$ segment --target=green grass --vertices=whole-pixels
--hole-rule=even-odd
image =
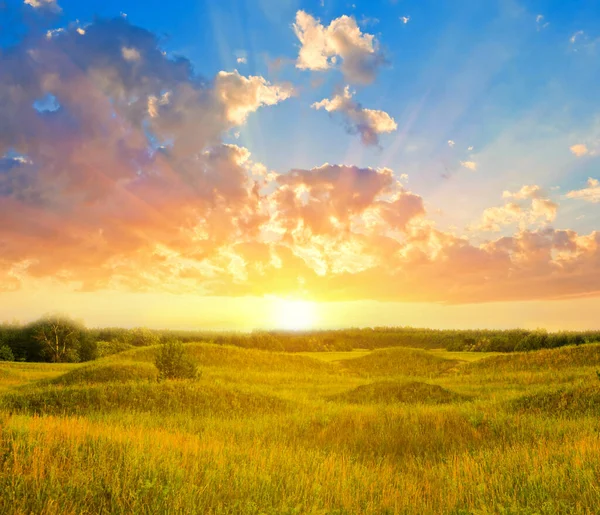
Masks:
[[[371,352],[284,354],[192,343],[187,346],[203,371],[200,380],[156,382],[152,361],[154,348],[138,348],[85,365],[0,363],[0,513],[89,514],[104,513],[349,514],[396,513],[419,514],[529,514],[598,513],[600,471],[600,383],[595,373],[598,345],[503,356],[408,349],[384,349]]]
[[[429,377],[438,376],[456,367],[461,362],[457,360],[447,359],[423,350],[402,348],[391,348],[387,349],[377,350],[358,358],[343,361],[342,366],[361,375],[372,376],[392,376],[396,375]]]
[[[328,397],[334,401],[361,404],[387,403],[428,404],[442,404],[465,399],[465,397],[449,391],[443,387],[415,381],[407,382],[400,382],[384,381],[362,385],[343,393]]]

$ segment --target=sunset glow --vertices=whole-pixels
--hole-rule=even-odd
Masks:
[[[274,326],[295,329],[353,324],[452,326],[457,313],[476,309],[480,316],[468,318],[467,326],[552,326],[559,311],[563,327],[597,328],[600,287],[600,103],[597,46],[600,30],[584,6],[567,11],[501,2],[493,6],[420,4],[260,1],[241,9],[229,2],[184,2],[176,9],[187,16],[162,15],[142,2],[13,1],[0,4],[0,42],[0,301],[3,317],[27,320],[56,309],[75,312],[90,324],[120,323],[128,312],[130,324],[249,329]],[[364,312],[379,302],[369,321],[345,320],[343,313]],[[281,300],[273,312],[271,298],[312,300]]]
[[[275,302],[274,317],[274,325],[276,329],[293,330],[305,330],[313,328],[316,321],[316,307],[314,303],[308,301],[298,300],[277,299]]]

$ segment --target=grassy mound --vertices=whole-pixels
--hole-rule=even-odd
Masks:
[[[23,390],[9,393],[0,398],[0,408],[13,412],[32,414],[83,414],[91,412],[105,412],[115,410],[125,410],[129,412],[150,412],[160,414],[179,413],[183,412],[192,415],[218,415],[224,417],[258,413],[271,413],[283,411],[290,404],[276,397],[184,381],[153,383],[148,382],[108,383],[98,385],[56,386]]]
[[[360,386],[349,391],[333,396],[328,397],[332,400],[357,404],[386,403],[390,404],[395,403],[401,403],[416,404],[420,403],[429,404],[444,404],[459,400],[463,400],[465,397],[445,389],[438,385],[433,385],[417,381],[403,383],[399,382],[389,382],[378,382]]]
[[[121,382],[147,380],[155,380],[157,377],[157,371],[156,367],[149,363],[109,363],[104,362],[96,364],[89,365],[76,369],[72,370],[60,376],[49,381],[51,384],[64,385],[73,385],[85,383],[90,384],[112,382]]]
[[[591,415],[596,416],[600,415],[600,385],[590,385],[566,388],[550,391],[540,392],[523,396],[513,401],[512,406],[513,410],[519,412],[525,412],[559,416],[570,416]]]
[[[184,345],[189,354],[200,367],[224,367],[239,370],[275,371],[298,372],[335,372],[336,368],[334,365],[311,358],[287,353],[274,352],[204,343],[192,343]],[[136,349],[119,354],[117,359],[121,361],[153,362],[157,346],[150,346]]]
[[[590,366],[600,366],[600,345],[596,344],[584,344],[586,345],[564,347],[553,349],[546,349],[535,351],[514,353],[492,357],[470,363],[461,369],[466,373],[473,372],[498,370],[503,372],[538,371],[551,369],[555,370],[573,367]]]
[[[344,367],[358,373],[366,375],[379,375],[432,376],[444,373],[457,365],[459,361],[446,359],[421,350],[401,348],[379,350],[358,358],[341,362]]]

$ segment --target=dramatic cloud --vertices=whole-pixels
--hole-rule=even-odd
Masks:
[[[318,300],[364,299],[451,302],[466,302],[552,298],[597,294],[600,290],[600,232],[584,234],[539,226],[555,219],[556,205],[535,185],[505,194],[506,204],[483,214],[482,226],[507,230],[499,239],[478,243],[437,228],[426,212],[424,198],[402,185],[405,170],[326,164],[314,168],[273,171],[254,160],[248,149],[223,142],[259,108],[279,103],[294,94],[291,85],[270,83],[261,77],[244,77],[237,72],[221,72],[209,79],[193,75],[189,61],[165,57],[154,35],[121,19],[88,24],[83,35],[73,26],[49,38],[43,32],[0,54],[0,289],[10,291],[44,282],[59,283],[75,290],[145,291],[237,296],[307,294]],[[321,108],[346,116],[355,126],[367,125],[373,138],[396,123],[384,112],[364,109],[350,98],[348,92],[321,103]],[[507,220],[518,225],[512,235],[506,226]],[[589,182],[587,190],[597,188],[598,182]],[[573,198],[593,198],[571,192]]]
[[[600,202],[600,181],[596,179],[589,178],[587,182],[587,187],[580,190],[575,190],[568,192],[566,196],[569,198],[575,198],[584,200],[589,202],[596,203]]]
[[[321,71],[329,69],[336,65],[339,57],[342,61],[340,67],[346,79],[350,82],[360,84],[369,84],[373,81],[379,68],[385,61],[379,49],[378,44],[373,35],[362,33],[354,18],[346,16],[342,16],[334,20],[326,27],[317,19],[301,10],[296,13],[296,20],[293,28],[301,44],[296,65],[298,69]]]
[[[325,99],[312,105],[313,109],[323,109],[330,113],[339,112],[343,117],[349,132],[360,134],[362,142],[367,145],[374,145],[378,144],[378,135],[395,131],[397,129],[397,125],[393,118],[383,111],[363,108],[360,104],[352,100],[352,93],[347,85],[343,92],[330,99]]]
[[[584,144],[576,144],[572,146],[571,145],[570,150],[575,156],[580,157],[586,155],[590,152],[589,151],[588,147]]]

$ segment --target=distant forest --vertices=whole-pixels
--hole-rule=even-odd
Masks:
[[[89,361],[135,347],[153,345],[168,341],[193,342],[211,342],[216,344],[275,351],[297,352],[306,351],[347,351],[355,349],[373,349],[398,346],[431,349],[439,348],[451,351],[500,352],[528,351],[540,349],[600,342],[600,331],[566,332],[549,333],[543,330],[440,330],[405,327],[354,328],[341,330],[287,331],[221,332],[174,330],[153,330],[141,327],[131,329],[119,328],[87,328],[82,324],[63,316],[51,315],[29,324],[5,323],[0,325],[0,360],[12,361],[57,362]]]

